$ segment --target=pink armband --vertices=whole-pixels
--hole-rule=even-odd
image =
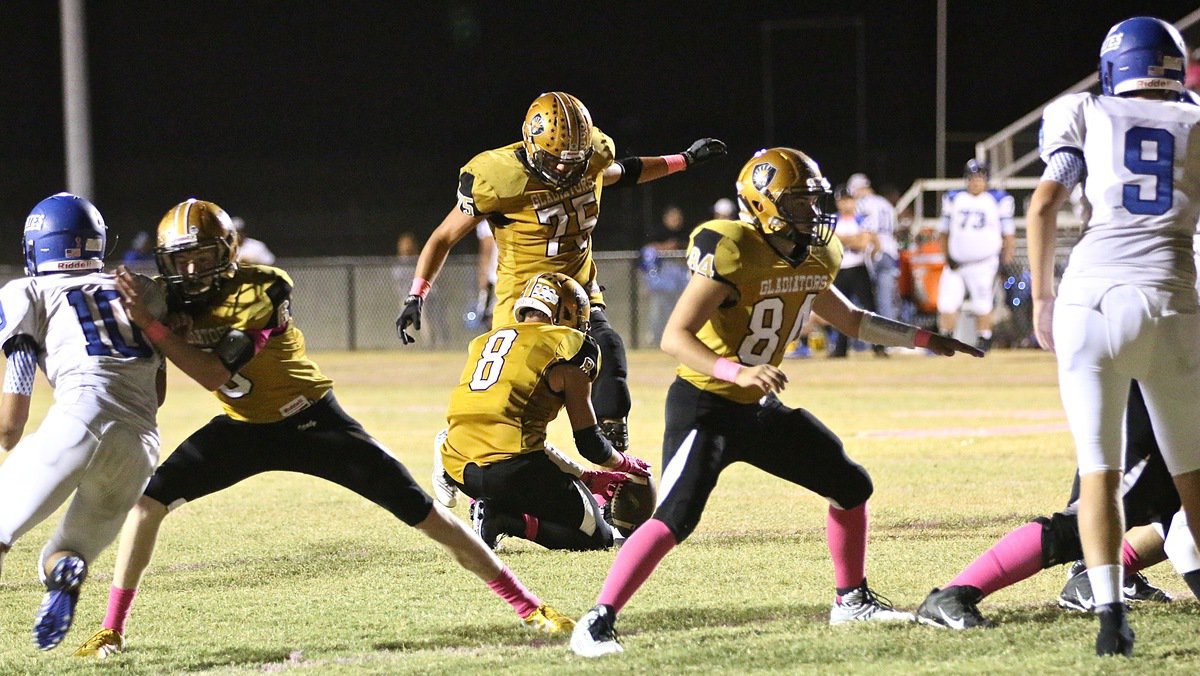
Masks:
[[[414,277],[410,291],[410,295],[414,295],[424,299],[431,289],[431,283],[420,277]]]
[[[170,330],[161,322],[156,320],[151,322],[142,328],[142,332],[151,342],[156,343],[166,338],[170,334]]]
[[[927,347],[932,336],[932,332],[924,329],[918,329],[914,336],[913,342],[915,347],[923,348]]]
[[[667,169],[666,174],[670,174],[685,170],[687,167],[687,162],[685,156],[682,154],[676,154],[672,155],[661,156],[666,163]]]
[[[720,358],[714,363],[713,370],[713,377],[731,383],[735,382],[737,376],[745,367],[741,364],[725,358]]]

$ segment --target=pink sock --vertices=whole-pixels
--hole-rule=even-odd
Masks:
[[[508,568],[504,567],[499,575],[487,584],[489,588],[508,603],[517,613],[522,618],[526,617],[541,605],[541,601],[527,589],[511,572]]]
[[[985,596],[1032,576],[1041,570],[1042,539],[1042,524],[1031,522],[1013,530],[970,564],[946,586],[972,586],[980,589]]]
[[[530,514],[523,514],[524,524],[524,539],[534,541],[538,533],[540,522],[538,518]]]
[[[626,541],[619,551],[597,600],[598,604],[609,605],[619,612],[651,574],[659,563],[671,549],[677,545],[677,540],[664,522],[656,519],[650,519],[640,526]]]
[[[1122,563],[1126,576],[1139,571],[1144,567],[1141,563],[1139,555],[1129,542],[1123,540],[1122,545]]]
[[[827,519],[827,543],[833,562],[836,589],[847,590],[860,586],[865,579],[865,569],[867,538],[867,507],[865,503],[852,509],[845,510],[830,506]]]
[[[125,628],[125,623],[128,617],[131,605],[138,589],[123,589],[112,585],[110,592],[107,611],[102,627],[116,631],[124,636]]]

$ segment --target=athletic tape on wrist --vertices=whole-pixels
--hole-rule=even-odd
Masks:
[[[735,382],[738,375],[745,367],[741,364],[725,358],[720,358],[714,363],[713,370],[713,377],[728,382]]]
[[[419,297],[425,299],[431,288],[431,283],[423,278],[419,277],[414,277],[410,291],[410,295],[414,295]]]

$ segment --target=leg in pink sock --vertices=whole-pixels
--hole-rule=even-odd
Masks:
[[[833,562],[836,586],[839,596],[859,587],[865,580],[865,569],[868,519],[866,502],[857,507],[845,510],[830,506],[827,519],[827,543]]]
[[[652,518],[639,527],[620,549],[598,598],[597,604],[612,606],[615,611],[619,612],[650,575],[665,556],[678,542],[664,522]]]
[[[125,623],[128,617],[131,605],[138,589],[123,589],[116,586],[111,586],[107,610],[102,627],[116,631],[124,636],[125,628]]]
[[[541,605],[541,601],[526,588],[511,572],[508,568],[504,567],[500,574],[493,580],[487,583],[489,588],[508,603],[521,618],[527,617]]]
[[[1042,569],[1042,525],[1037,522],[1030,522],[1012,531],[981,555],[946,586],[972,586],[981,590],[983,597],[1034,575]]]

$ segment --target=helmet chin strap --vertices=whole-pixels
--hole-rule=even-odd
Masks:
[[[764,238],[767,243],[776,253],[793,267],[797,266],[807,258],[813,238],[811,234],[796,233],[796,239],[781,233],[764,233]]]

